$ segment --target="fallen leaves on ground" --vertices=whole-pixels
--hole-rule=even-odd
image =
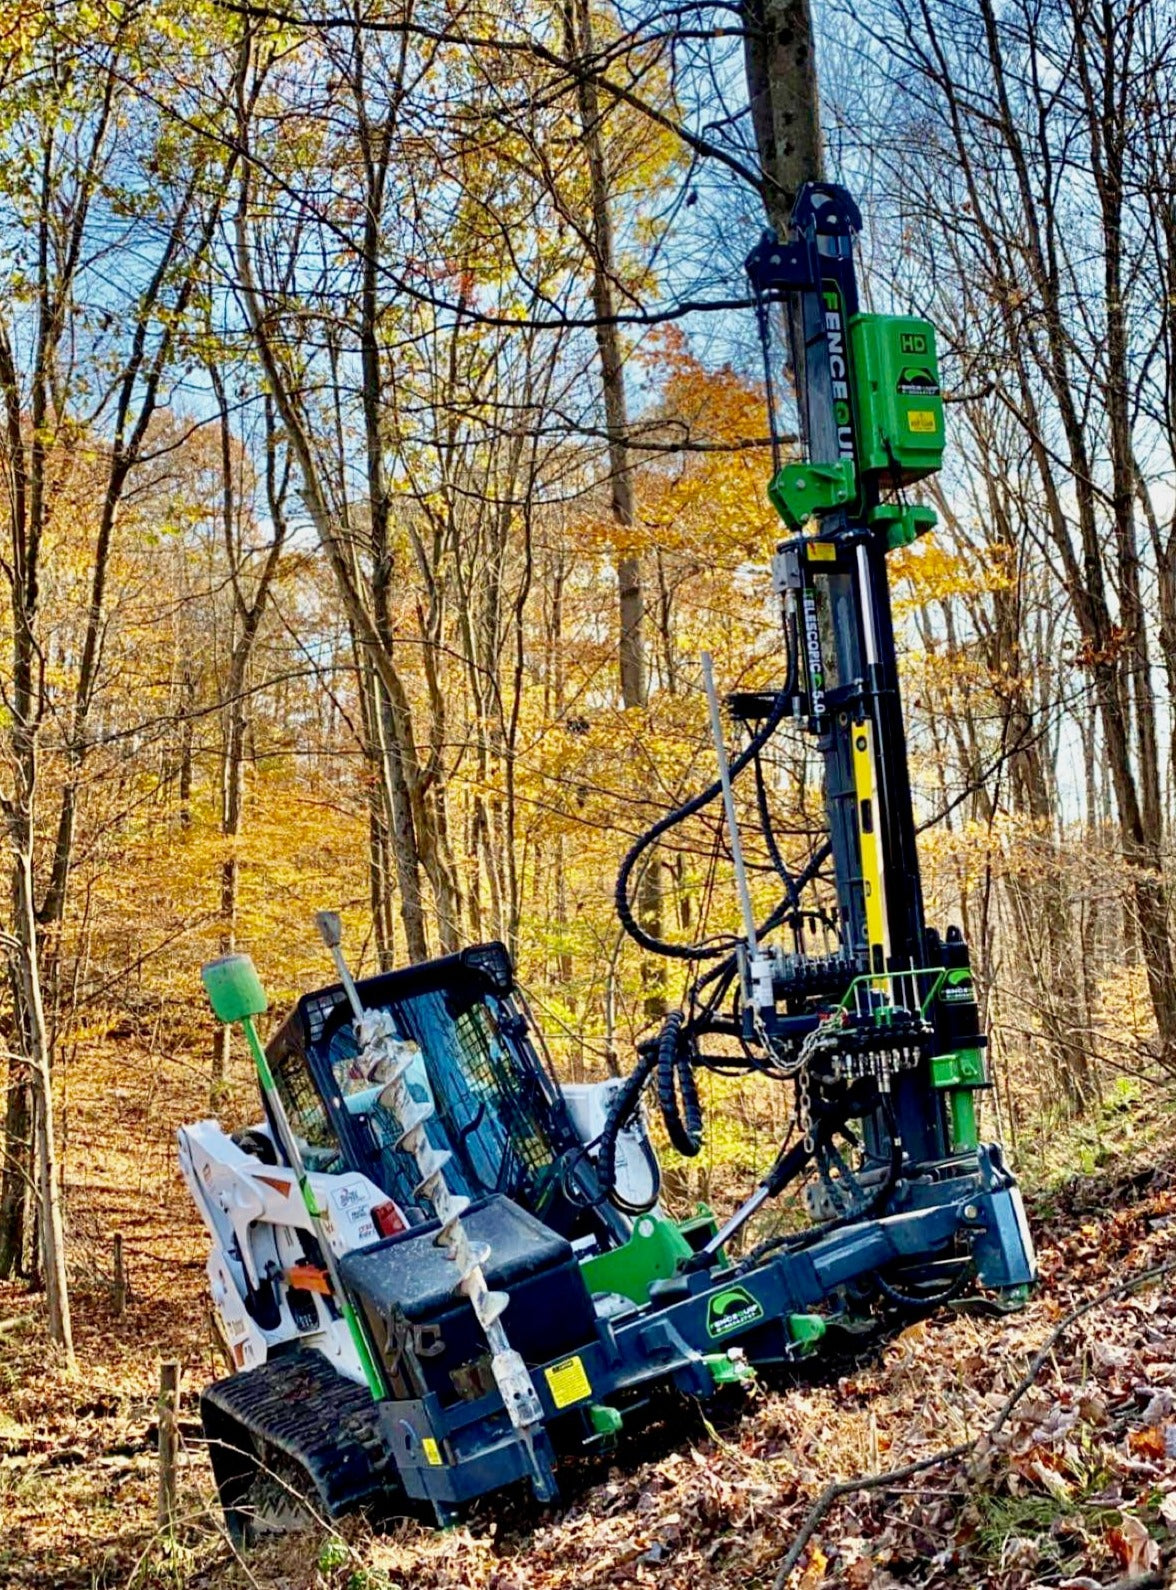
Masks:
[[[177,1186],[160,1208],[147,1197],[119,1213],[134,1255],[132,1302],[125,1321],[115,1321],[109,1288],[98,1274],[83,1279],[77,1295],[80,1372],[71,1382],[47,1359],[31,1302],[14,1288],[0,1289],[0,1582],[13,1587],[252,1586],[262,1590],[600,1590],[622,1585],[684,1590],[769,1589],[815,1497],[828,1482],[897,1469],[955,1444],[977,1440],[973,1455],[877,1491],[849,1493],[823,1518],[787,1590],[991,1587],[995,1590],[1085,1590],[1151,1571],[1176,1556],[1176,1297],[1168,1279],[1099,1307],[1072,1325],[994,1440],[985,1435],[1037,1349],[1072,1308],[1144,1270],[1176,1259],[1176,1161],[1097,1183],[1080,1179],[1035,1212],[1043,1283],[1023,1312],[994,1319],[947,1311],[917,1322],[841,1371],[776,1390],[755,1389],[745,1410],[708,1424],[701,1411],[680,1406],[609,1459],[576,1462],[567,1473],[564,1504],[544,1511],[518,1498],[483,1503],[463,1527],[442,1533],[406,1521],[378,1531],[354,1519],[333,1534],[292,1538],[236,1561],[221,1532],[191,1394],[186,1405],[181,1524],[172,1542],[156,1532],[155,1399],[159,1356],[181,1357],[190,1393],[222,1371],[212,1354],[203,1303],[203,1242]]]

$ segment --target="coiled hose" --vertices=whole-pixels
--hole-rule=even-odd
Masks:
[[[692,1158],[702,1149],[703,1117],[688,1046],[682,1043],[684,1018],[681,1011],[672,1011],[666,1018],[658,1037],[639,1046],[637,1064],[615,1094],[598,1141],[595,1162],[597,1177],[606,1196],[616,1193],[616,1152],[619,1135],[636,1111],[645,1086],[656,1070],[659,1105],[669,1139],[678,1152]]]
[[[702,1146],[703,1117],[694,1074],[690,1043],[683,1041],[683,1013],[674,1010],[667,1015],[657,1041],[657,1083],[659,1107],[672,1146],[685,1157],[697,1156]]]
[[[615,1094],[599,1138],[595,1166],[599,1181],[606,1194],[613,1194],[616,1183],[616,1151],[619,1134],[637,1108],[644,1087],[657,1064],[657,1044],[650,1042],[639,1046],[637,1064]]]

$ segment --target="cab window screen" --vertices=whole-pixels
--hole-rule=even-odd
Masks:
[[[286,1050],[271,1067],[278,1093],[294,1134],[299,1143],[307,1171],[338,1174],[346,1169],[340,1144],[322,1100],[315,1086],[302,1056],[293,1050]]]
[[[420,1063],[406,1077],[411,1095],[433,1103],[435,1112],[424,1128],[432,1146],[453,1155],[446,1173],[452,1189],[472,1196],[497,1191],[515,1195],[532,1192],[555,1156],[545,1128],[546,1101],[525,1069],[521,1071],[507,1040],[500,1031],[501,1007],[493,996],[463,999],[460,992],[440,990],[413,995],[389,1005],[399,1036],[420,1046]],[[409,1202],[418,1177],[411,1157],[394,1147],[400,1130],[392,1114],[378,1105],[378,1079],[361,1076],[353,1028],[348,1020],[329,1037],[327,1059],[347,1112],[366,1117],[378,1147],[379,1173],[376,1179],[401,1203]]]
[[[545,1127],[546,1103],[530,1073],[521,1070],[499,1026],[504,1012],[495,996],[477,998],[465,1004],[451,992],[424,993],[399,1002],[395,1013],[407,1036],[415,1037],[424,1055],[440,1120],[466,1169],[467,1177],[485,1190],[516,1194],[524,1187],[531,1192],[555,1156]]]
[[[554,1153],[545,1128],[544,1118],[535,1107],[543,1102],[535,1097],[538,1090],[528,1077],[528,1087],[524,1090],[516,1065],[499,1032],[494,1010],[489,1003],[478,1002],[457,1018],[454,1024],[455,1037],[462,1054],[463,1068],[479,1096],[494,1101],[495,1116],[494,1129],[501,1139],[504,1151],[508,1142],[521,1165],[535,1176],[552,1164]]]

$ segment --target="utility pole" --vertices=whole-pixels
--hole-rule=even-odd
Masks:
[[[788,238],[792,206],[803,184],[825,178],[815,37],[812,22],[811,0],[743,0],[745,64],[749,101],[762,175],[761,191],[768,222],[780,238]],[[806,349],[807,337],[799,295],[791,294],[783,311],[788,324],[789,362],[801,431],[811,456],[822,457],[828,449],[808,433]]]

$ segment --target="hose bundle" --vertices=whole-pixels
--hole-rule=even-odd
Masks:
[[[643,1090],[655,1073],[658,1102],[668,1138],[677,1152],[689,1158],[699,1154],[703,1140],[703,1115],[695,1075],[697,1031],[707,1023],[735,971],[736,962],[730,941],[692,945],[676,944],[652,936],[636,921],[629,888],[637,864],[663,835],[713,802],[722,793],[722,779],[717,779],[704,790],[661,818],[631,846],[619,869],[615,891],[616,913],[623,929],[644,951],[684,961],[723,960],[695,985],[689,996],[691,1011],[700,988],[715,983],[701,1013],[695,1012],[688,1022],[682,1010],[669,1012],[656,1039],[639,1045],[637,1066],[615,1094],[598,1146],[595,1169],[606,1191],[615,1189],[617,1139],[637,1109]],[[799,893],[824,861],[827,847],[814,857],[799,878],[793,878],[784,863],[770,825],[759,755],[784,719],[798,683],[798,640],[794,618],[786,628],[786,677],[766,716],[746,745],[731,761],[728,775],[733,781],[750,763],[756,766],[757,805],[773,864],[785,887],[785,898],[770,915],[763,931],[777,924],[797,904]]]

